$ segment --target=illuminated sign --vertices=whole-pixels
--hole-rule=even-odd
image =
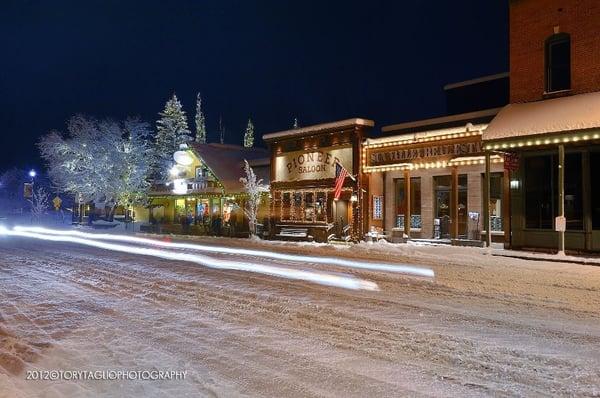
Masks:
[[[468,156],[483,155],[483,150],[481,140],[479,136],[475,139],[465,140],[458,142],[455,140],[432,145],[422,144],[413,144],[403,145],[382,149],[373,149],[369,148],[367,159],[370,166],[374,166],[412,162],[416,162],[427,159],[436,158],[450,158],[460,156]]]
[[[297,151],[281,154],[275,158],[275,181],[287,181],[314,180],[335,178],[335,162],[338,161],[347,169],[349,173],[353,173],[352,164],[352,146],[344,147],[328,147],[303,151]]]

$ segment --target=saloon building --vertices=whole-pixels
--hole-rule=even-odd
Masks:
[[[375,123],[370,120],[356,118],[271,133],[263,136],[270,149],[271,179],[271,202],[272,236],[276,238],[311,239],[318,241],[325,241],[336,238],[345,240],[362,238],[368,215],[369,184],[361,166],[361,145],[367,133]],[[345,179],[340,198],[334,201],[334,186],[336,174],[336,162],[340,163],[351,175]]]

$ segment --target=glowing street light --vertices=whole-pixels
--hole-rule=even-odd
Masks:
[[[35,178],[37,174],[35,170],[33,169],[32,168],[29,172],[29,175],[33,180],[34,176]]]

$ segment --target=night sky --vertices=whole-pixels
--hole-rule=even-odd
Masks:
[[[210,143],[218,140],[218,119],[221,114],[226,130],[226,142],[240,144],[248,116],[254,120],[258,135],[289,128],[296,116],[301,126],[351,117],[374,118],[377,126],[445,114],[443,84],[508,71],[508,4],[507,0],[487,1],[281,1],[127,1],[51,1],[3,0],[0,13],[0,171],[12,165],[27,168],[41,166],[35,144],[40,136],[51,130],[64,130],[66,119],[77,113],[121,119],[134,114],[155,125],[157,114],[174,91],[183,103],[192,127],[196,92],[202,92]]]

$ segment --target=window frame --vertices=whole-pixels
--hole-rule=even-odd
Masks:
[[[551,94],[566,91],[570,91],[572,87],[571,70],[571,40],[569,34],[563,32],[552,35],[546,39],[544,49],[544,63],[545,69],[544,76],[545,82],[544,86],[545,94]],[[556,65],[551,65],[551,53],[553,45],[567,43],[569,52],[567,65],[568,71],[568,87],[565,88],[555,89],[552,83],[553,81],[552,70],[556,68]]]

